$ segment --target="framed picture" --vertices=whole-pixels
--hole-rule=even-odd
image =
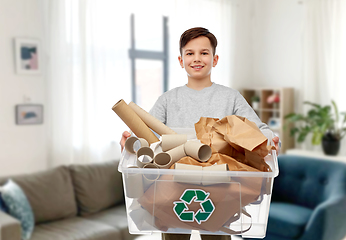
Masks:
[[[39,74],[41,71],[41,65],[40,58],[41,53],[40,44],[39,40],[34,39],[20,38],[16,38],[15,41],[15,57],[16,73],[19,74]]]
[[[43,105],[41,104],[20,104],[16,106],[15,110],[16,114],[16,124],[18,125],[37,124],[42,124],[43,122]]]

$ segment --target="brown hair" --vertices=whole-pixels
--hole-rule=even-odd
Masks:
[[[215,36],[207,29],[200,27],[195,27],[197,28],[192,28],[185,31],[181,36],[179,43],[180,51],[181,56],[182,54],[182,48],[186,46],[187,43],[193,39],[197,38],[201,36],[204,36],[208,38],[211,44],[213,51],[213,55],[215,55],[216,48],[217,44],[217,40]]]

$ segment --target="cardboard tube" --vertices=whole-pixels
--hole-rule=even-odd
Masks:
[[[168,153],[171,157],[172,162],[171,165],[172,165],[178,161],[182,158],[186,156],[185,150],[184,148],[184,144],[181,145],[170,150],[165,153]]]
[[[147,174],[143,174],[143,183],[144,193],[159,177],[159,173],[155,174],[157,173],[152,174],[154,173],[149,174],[149,173]],[[143,166],[143,168],[149,168],[160,169],[156,165],[152,163],[148,163]]]
[[[123,121],[133,132],[137,137],[143,138],[147,140],[149,144],[159,141],[157,137],[155,135],[142,120],[126,103],[122,98],[121,100],[116,103],[112,108],[112,109]]]
[[[166,151],[170,150],[187,142],[187,135],[181,134],[172,134],[168,135],[164,134],[166,135],[162,135],[162,150],[166,152]]]
[[[202,180],[202,174],[194,175],[186,174],[180,175],[180,174],[178,175],[174,175],[174,181],[178,182],[196,184],[200,184]],[[178,170],[189,170],[202,171],[203,167],[201,166],[186,164],[179,163],[175,163],[175,169]]]
[[[130,102],[128,106],[143,120],[143,122],[157,133],[160,135],[167,134],[176,134],[175,132],[160,121],[141,108],[133,102]]]
[[[230,176],[222,175],[218,175],[217,173],[209,174],[211,173],[206,173],[206,171],[220,171],[224,172],[228,171],[228,165],[226,164],[217,164],[219,165],[215,165],[203,167],[203,171],[202,184],[205,185],[210,185],[220,183],[226,183],[230,182]]]
[[[168,169],[172,164],[172,159],[171,157],[168,153],[164,152],[160,152],[162,153],[158,153],[154,158],[154,164],[158,166],[160,168]]]
[[[211,157],[212,153],[210,146],[200,143],[202,142],[191,140],[193,141],[187,141],[184,145],[184,147],[186,155],[190,156],[202,162],[206,162]]]
[[[126,188],[126,192],[125,196],[129,198],[137,198],[141,197],[144,193],[143,184],[142,174],[140,173],[129,173],[125,175]],[[133,166],[129,167],[130,168],[137,168],[139,167]]]
[[[125,143],[125,147],[126,151],[132,153],[136,153],[136,150],[134,149],[134,145],[136,141],[139,141],[140,145],[140,147],[149,147],[149,143],[143,138],[138,138],[134,136],[132,136],[128,138]]]
[[[151,163],[152,162],[154,157],[154,153],[152,149],[149,147],[141,147],[137,152],[137,166],[140,167],[144,167],[147,163]],[[141,158],[139,157],[144,156]]]

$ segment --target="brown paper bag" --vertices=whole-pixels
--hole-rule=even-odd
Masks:
[[[210,146],[214,152],[225,154],[235,159],[240,162],[262,171],[270,171],[269,166],[265,163],[264,158],[272,148],[267,149],[267,139],[258,128],[256,124],[243,117],[232,115],[233,116],[228,116],[220,120],[213,118],[207,118],[203,117],[195,124],[196,136],[201,142]]]

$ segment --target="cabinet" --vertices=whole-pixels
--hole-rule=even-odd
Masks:
[[[272,131],[279,136],[282,144],[281,149],[281,153],[285,153],[286,150],[294,147],[294,138],[290,136],[290,127],[285,127],[285,121],[284,117],[288,114],[294,112],[294,88],[244,88],[243,91],[243,96],[247,101],[253,108],[259,117],[263,122],[267,124]],[[258,104],[253,103],[254,96],[258,96],[259,100]],[[267,101],[271,99],[275,101],[273,102]]]

